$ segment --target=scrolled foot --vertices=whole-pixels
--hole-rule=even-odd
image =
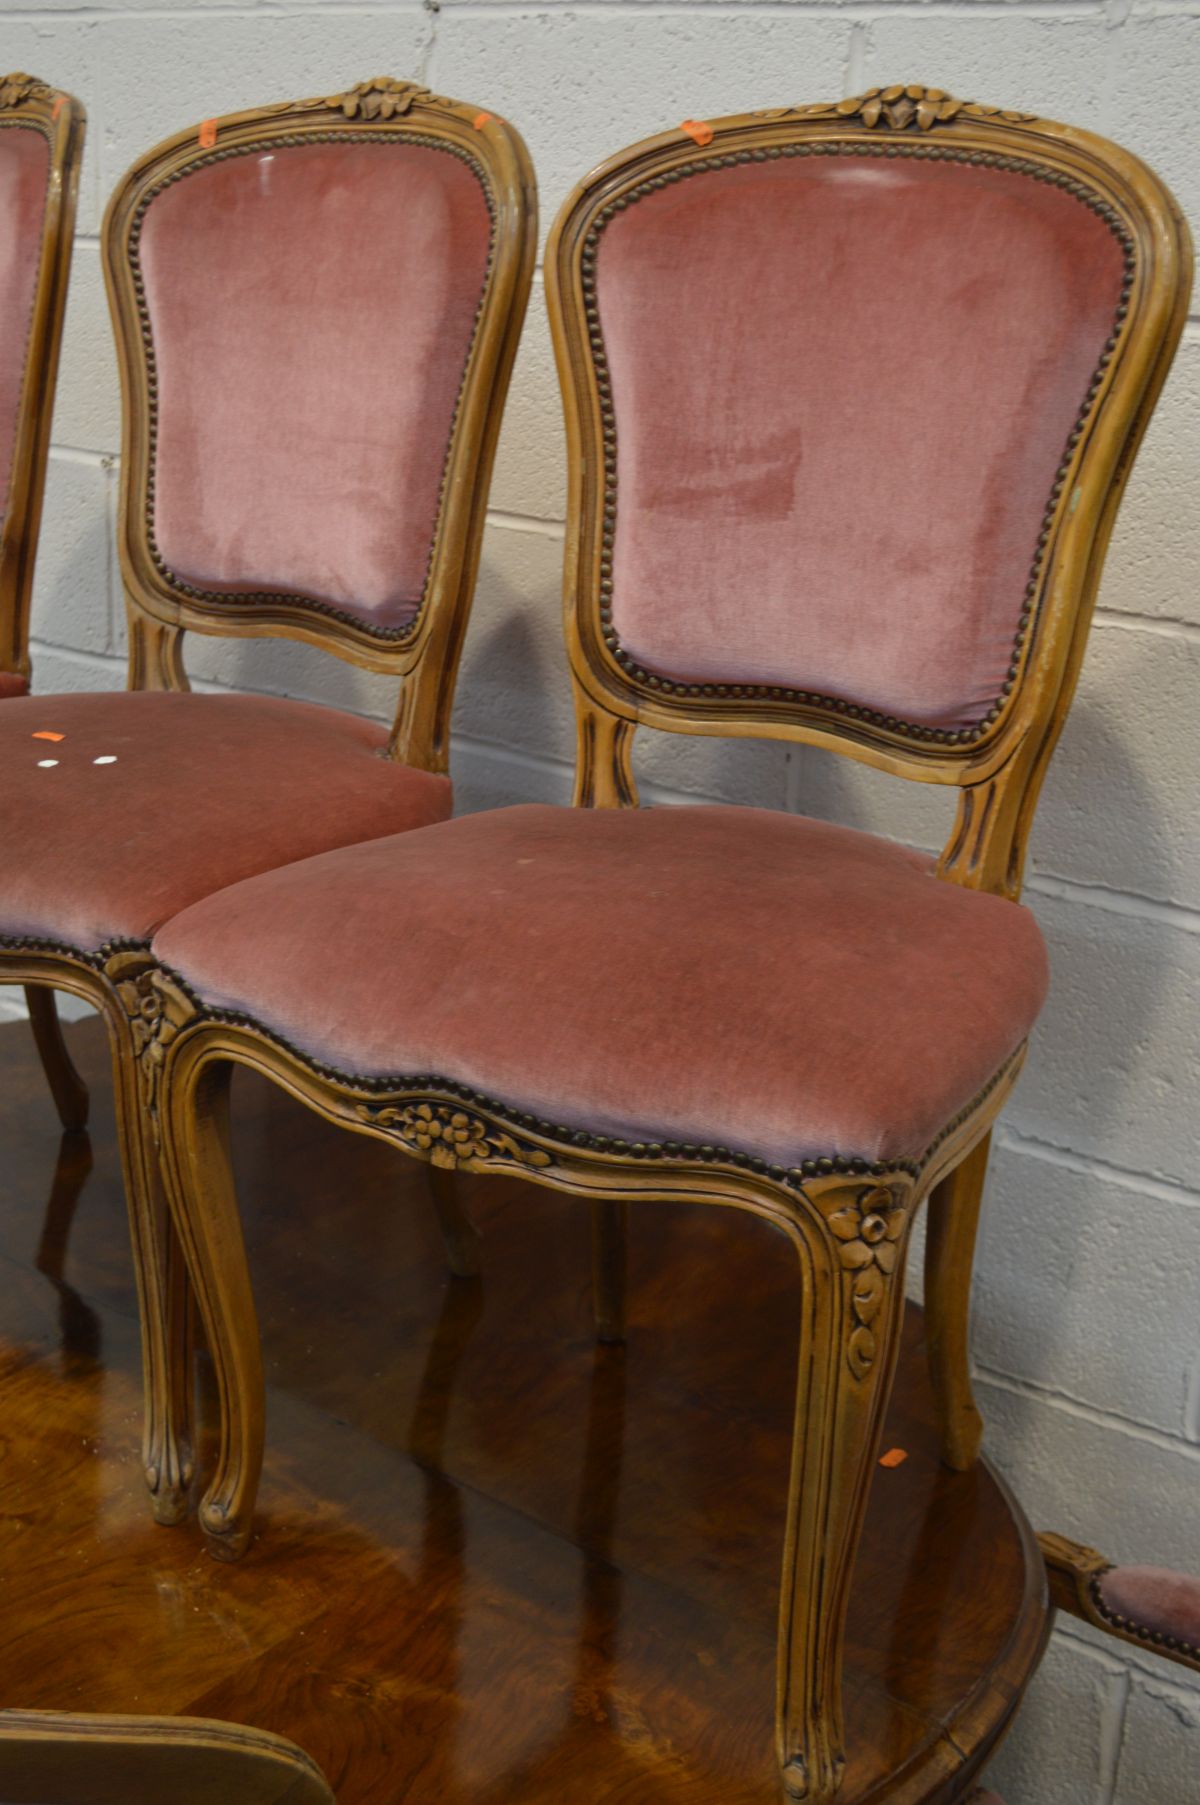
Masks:
[[[809,1795],[807,1768],[805,1763],[800,1760],[792,1760],[782,1771],[783,1790],[788,1798],[805,1801]]]
[[[239,1561],[244,1554],[251,1539],[251,1523],[230,1515],[226,1506],[217,1500],[206,1499],[200,1508],[200,1525],[208,1552],[215,1559],[227,1562]]]
[[[845,1765],[843,1756],[832,1754],[827,1762],[812,1764],[801,1755],[793,1756],[782,1768],[781,1775],[785,1797],[803,1802],[807,1805],[832,1805],[841,1788]],[[813,1771],[814,1765],[822,1770],[819,1774]]]
[[[175,1526],[186,1520],[188,1513],[189,1494],[194,1472],[190,1452],[176,1444],[169,1444],[147,1459],[144,1466],[145,1481],[151,1497],[152,1512],[156,1522],[164,1526]]]
[[[188,1513],[188,1500],[186,1490],[180,1491],[172,1488],[157,1486],[151,1470],[146,1474],[151,1493],[151,1506],[154,1520],[159,1526],[176,1527],[186,1520]]]

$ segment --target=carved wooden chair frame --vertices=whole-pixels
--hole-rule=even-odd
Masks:
[[[30,606],[42,511],[66,299],[68,291],[79,180],[86,126],[86,111],[77,99],[27,74],[18,71],[0,78],[0,128],[40,131],[49,145],[48,177],[37,278],[25,351],[25,368],[18,409],[3,536],[0,540],[0,671],[30,679],[29,630]],[[50,990],[30,986],[26,998],[36,1042],[64,1128],[78,1128],[87,1122],[88,1094],[67,1053]]]
[[[179,1805],[325,1805],[337,1805],[332,1792],[314,1761],[292,1741],[252,1727],[193,1717],[86,1715],[62,1711],[0,1711],[0,1787],[7,1796],[35,1805],[72,1800],[78,1805],[121,1796],[131,1799],[171,1798]]]
[[[1168,192],[1136,159],[1095,136],[1027,116],[953,101],[936,90],[902,86],[841,103],[735,116],[665,133],[619,154],[592,173],[563,206],[546,251],[547,291],[567,418],[570,469],[564,612],[578,717],[578,805],[635,807],[630,750],[639,723],[677,732],[778,738],[838,750],[895,774],[960,788],[959,817],[938,869],[943,880],[1015,898],[1037,793],[1077,679],[1106,543],[1125,480],[1184,324],[1190,264],[1188,232]],[[1058,185],[1100,216],[1124,247],[1127,277],[1111,331],[1048,498],[1008,678],[980,728],[962,733],[920,728],[820,695],[766,687],[676,683],[639,668],[622,650],[610,617],[616,429],[594,285],[596,241],[616,212],[699,169],[782,156],[914,157],[973,161]],[[799,1375],[781,1602],[776,1753],[791,1797],[830,1801],[844,1773],[840,1672],[847,1589],[896,1356],[908,1242],[918,1205],[930,1198],[927,1311],[947,1459],[961,1467],[975,1459],[980,1427],[967,1376],[967,1312],[970,1266],[990,1129],[1019,1073],[1024,1047],[919,1158],[877,1165],[832,1155],[788,1169],[716,1145],[638,1144],[557,1125],[430,1074],[368,1081],[320,1066],[249,1019],[205,1010],[172,973],[150,970],[143,1069],[161,1075],[167,1184],[207,1329],[223,1402],[220,1454],[201,1506],[201,1527],[214,1553],[235,1558],[246,1546],[262,1455],[263,1383],[258,1334],[230,1168],[227,1093],[234,1063],[260,1071],[328,1120],[390,1142],[444,1170],[515,1173],[592,1203],[600,1333],[621,1332],[624,1222],[628,1204],[677,1198],[745,1209],[775,1224],[800,1262]],[[1027,1599],[1016,1636],[1031,1672],[1046,1635],[1045,1597]],[[973,1705],[1002,1728],[1011,1698]]]
[[[532,275],[536,244],[536,186],[528,153],[518,133],[503,119],[404,81],[378,77],[336,96],[282,103],[230,115],[173,136],[139,158],[111,196],[102,228],[103,255],[121,376],[123,415],[119,547],[127,600],[130,689],[188,690],[182,655],[183,632],[296,638],[400,680],[400,700],[387,755],[417,769],[445,772],[454,688],[478,564],[492,463]],[[153,195],[201,167],[271,146],[336,141],[426,144],[459,158],[475,173],[487,199],[493,232],[485,282],[451,432],[425,592],[413,624],[384,632],[301,594],[207,594],[172,574],[154,546],[151,509],[157,392],[153,345],[138,254],[142,218]],[[157,1518],[165,1524],[181,1520],[192,1475],[189,1304],[186,1274],[171,1235],[159,1170],[157,1097],[161,1043],[157,993],[146,982],[147,954],[141,945],[112,944],[93,955],[64,944],[0,936],[0,982],[60,989],[85,999],[104,1015],[112,1042],[115,1098],[142,1318],[146,1411],[143,1439],[144,1467]]]

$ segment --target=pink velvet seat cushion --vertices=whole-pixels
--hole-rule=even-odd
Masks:
[[[174,913],[219,888],[283,863],[380,833],[388,835],[443,819],[452,807],[449,779],[408,769],[382,757],[387,733],[358,717],[303,703],[255,697],[136,693],[20,697],[0,707],[0,937],[48,939],[90,952],[115,939],[142,941]],[[58,741],[33,737],[44,731],[62,735]]]
[[[39,269],[49,166],[49,145],[45,135],[33,128],[6,126],[0,130],[0,520],[6,514],[33,305]]]
[[[27,679],[19,674],[0,671],[0,699],[26,695],[28,688]]]
[[[1043,941],[1024,907],[935,881],[927,858],[858,832],[767,811],[714,807],[605,812],[527,806],[480,815],[309,860],[228,890],[176,917],[155,939],[156,953],[213,1005],[245,1012],[316,1060],[359,1076],[437,1074],[552,1122],[633,1140],[715,1143],[783,1163],[831,1152],[870,1158],[918,1154],[1026,1037],[1048,981]]]
[[[900,156],[792,157],[704,170],[631,203],[602,231],[596,263],[597,296],[615,413],[617,470],[612,619],[624,650],[651,670],[688,681],[785,685],[838,697],[906,721],[957,729],[980,722],[1004,684],[1050,488],[1120,302],[1124,256],[1111,230],[1076,197],[1023,173]]]
[[[1200,1652],[1200,1579],[1170,1570],[1142,1565],[1117,1566],[1104,1573],[1097,1583],[1101,1601],[1106,1611],[1124,1621],[1124,1626],[1135,1632],[1163,1636],[1193,1652]]]
[[[212,590],[261,589],[302,593],[392,630],[411,620],[422,598],[452,424],[488,270],[491,224],[481,179],[463,160],[435,147],[395,141],[279,145],[199,168],[151,199],[139,245],[159,385],[153,532],[167,566],[190,583]]]

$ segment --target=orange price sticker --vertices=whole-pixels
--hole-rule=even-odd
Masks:
[[[712,140],[714,135],[713,128],[705,122],[693,120],[684,120],[678,128],[694,139],[696,143],[702,147],[707,146]]]
[[[900,1466],[908,1459],[907,1451],[897,1447],[889,1450],[880,1458],[879,1465],[885,1468],[892,1469]]]
[[[198,140],[200,148],[205,149],[211,148],[215,145],[217,136],[217,119],[208,119],[202,123],[199,129]]]
[[[34,732],[32,737],[37,740],[49,741],[55,743],[61,743],[65,737],[62,733],[46,730]]]
[[[484,111],[480,111],[476,116],[473,122],[474,129],[481,130],[490,121],[493,116],[490,112]]]
[[[65,102],[65,98],[62,94],[58,94],[53,103],[51,117],[53,121],[57,121],[63,109]]]

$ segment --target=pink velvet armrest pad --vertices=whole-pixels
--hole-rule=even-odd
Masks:
[[[1121,1627],[1167,1637],[1195,1652],[1200,1652],[1200,1579],[1169,1570],[1145,1565],[1116,1566],[1104,1573],[1096,1584],[1100,1599],[1106,1612],[1123,1621]]]

